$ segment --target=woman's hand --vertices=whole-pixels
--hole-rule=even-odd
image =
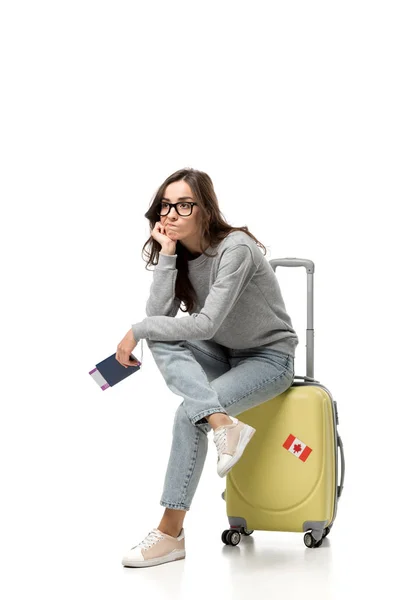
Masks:
[[[166,230],[163,224],[159,220],[155,225],[151,233],[151,237],[157,241],[164,248],[168,247],[174,250],[175,253],[177,239],[173,240],[166,234]]]
[[[130,359],[130,355],[137,344],[136,340],[134,338],[132,329],[130,329],[118,345],[116,355],[116,359],[119,363],[127,368],[129,366],[137,366],[139,363]]]

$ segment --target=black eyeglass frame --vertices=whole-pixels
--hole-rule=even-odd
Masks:
[[[157,214],[160,216],[167,216],[170,212],[172,206],[174,206],[176,211],[179,216],[186,217],[191,216],[193,211],[193,206],[199,204],[196,202],[192,202],[182,201],[175,203],[171,203],[163,201],[159,204],[168,204],[169,206],[168,212],[162,215],[161,214],[161,207],[158,211],[157,209]],[[177,208],[177,204],[185,203],[191,205],[191,211],[189,215],[182,215],[178,212]]]

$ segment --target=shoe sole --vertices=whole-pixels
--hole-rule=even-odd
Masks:
[[[227,463],[222,471],[218,473],[220,477],[224,477],[231,469],[241,457],[249,441],[250,441],[256,430],[252,427],[246,424],[246,427],[242,430],[236,451],[231,460]]]
[[[177,551],[172,554],[174,554],[171,558],[171,553],[163,557],[159,557],[139,562],[127,559],[122,559],[122,565],[126,567],[142,567],[155,566],[157,565],[184,559],[187,552],[180,550],[182,551]]]

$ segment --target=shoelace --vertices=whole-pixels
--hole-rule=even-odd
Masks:
[[[137,547],[141,547],[145,549],[149,548],[164,537],[164,536],[154,529],[146,536],[146,537],[143,541],[139,543]]]
[[[218,431],[214,431],[214,441],[216,445],[219,457],[221,455],[226,448],[227,444],[227,432],[226,428],[223,428]]]

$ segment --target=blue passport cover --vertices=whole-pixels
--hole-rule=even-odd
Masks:
[[[90,374],[103,391],[108,388],[113,386],[120,382],[139,370],[141,365],[140,361],[132,354],[130,356],[134,361],[138,361],[139,365],[126,367],[120,364],[116,359],[116,352],[97,364],[93,370],[88,373]]]

